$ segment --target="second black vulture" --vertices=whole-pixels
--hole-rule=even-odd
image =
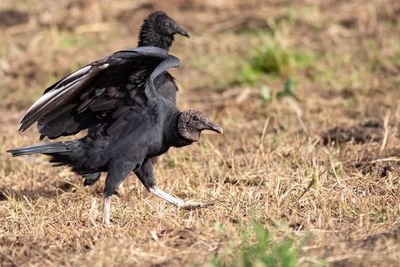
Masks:
[[[14,156],[34,154],[45,154],[51,156],[51,161],[56,165],[69,165],[75,173],[82,175],[101,172],[107,172],[104,191],[103,220],[105,224],[110,224],[110,197],[129,173],[133,170],[148,191],[179,207],[200,207],[202,203],[190,203],[166,193],[156,186],[151,158],[163,154],[171,147],[182,147],[198,141],[203,130],[209,130],[222,133],[222,128],[209,119],[199,111],[189,110],[181,112],[173,102],[160,95],[155,85],[155,80],[169,68],[179,66],[179,61],[176,57],[168,55],[165,50],[152,47],[144,47],[119,52],[109,57],[91,64],[77,71],[63,80],[34,104],[28,114],[41,114],[43,110],[49,111],[48,103],[70,104],[85,114],[84,110],[93,109],[90,116],[98,125],[84,137],[78,140],[35,145],[21,148],[13,149],[8,151]],[[109,87],[96,88],[93,92],[80,94],[81,88],[85,88],[96,76],[108,71],[118,71],[120,67],[140,59],[147,68],[152,70],[146,81],[140,80],[133,91],[123,91],[131,97],[121,97],[103,98],[98,102],[98,95],[106,95],[116,93]],[[34,120],[37,116],[26,118],[30,121]],[[75,127],[80,128],[80,120]],[[78,100],[68,103],[69,99]]]
[[[150,14],[144,21],[141,27],[139,35],[138,47],[149,46],[153,46],[162,48],[168,52],[174,40],[174,35],[179,34],[189,38],[190,34],[181,26],[164,12],[162,11],[157,11]],[[158,76],[155,81],[155,85],[163,97],[164,96],[176,104],[176,92],[178,91],[178,87],[176,86],[174,78],[167,72],[166,72]]]

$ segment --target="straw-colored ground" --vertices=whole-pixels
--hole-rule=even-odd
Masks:
[[[400,2],[396,0],[356,1],[313,0],[303,1],[255,0],[250,1],[180,0],[158,2],[134,1],[57,1],[18,0],[0,2],[0,141],[0,266],[204,266],[245,266],[245,251],[254,244],[262,249],[251,256],[252,266],[262,266],[263,256],[272,255],[281,260],[281,266],[400,266],[400,110],[398,104],[400,93]],[[203,135],[200,142],[189,147],[170,150],[156,165],[159,186],[182,198],[216,202],[214,206],[194,211],[178,210],[149,194],[133,175],[128,178],[122,193],[112,198],[112,228],[101,225],[101,197],[103,181],[92,187],[83,187],[81,178],[64,168],[52,168],[43,155],[12,159],[7,153],[7,149],[39,142],[35,128],[21,134],[17,132],[19,117],[48,85],[80,66],[122,48],[136,46],[138,28],[146,14],[157,9],[164,10],[192,33],[192,39],[177,37],[171,52],[182,60],[182,67],[173,72],[180,86],[179,107],[200,109],[224,127],[224,136]],[[255,237],[267,232],[266,248]],[[288,243],[286,254],[279,251]]]

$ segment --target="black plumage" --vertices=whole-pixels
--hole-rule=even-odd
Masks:
[[[82,105],[84,110],[90,110],[92,105],[97,102],[96,90],[100,90],[100,95],[107,94],[110,87],[93,89],[91,94],[83,90],[98,75],[104,72],[117,70],[133,61],[140,60],[148,73],[148,80],[138,82],[135,89],[120,91],[125,97],[116,97],[117,102],[109,108],[90,113],[97,126],[92,128],[85,137],[72,141],[44,144],[9,150],[13,156],[17,156],[40,153],[50,155],[53,163],[57,165],[69,165],[74,172],[83,175],[92,175],[97,176],[99,172],[108,172],[104,190],[104,222],[109,224],[109,198],[116,190],[118,186],[132,170],[150,192],[179,207],[190,207],[202,205],[199,203],[188,203],[164,192],[156,186],[151,159],[166,152],[171,147],[183,147],[199,140],[201,131],[210,130],[221,133],[223,129],[210,120],[202,113],[191,110],[180,112],[172,101],[160,95],[155,84],[156,79],[169,68],[179,66],[179,60],[175,57],[168,55],[166,51],[156,47],[142,47],[134,49],[121,51],[109,57],[80,69],[63,80],[50,91],[51,98],[45,95],[34,104],[28,112],[27,121],[32,121],[36,114],[41,114],[42,109],[51,110],[49,103],[56,102],[61,106],[70,104],[75,106]],[[103,98],[106,103],[108,98]]]
[[[179,34],[188,37],[191,35],[182,28],[179,24],[169,17],[162,11],[157,11],[150,14],[144,21],[141,28],[139,35],[139,47],[146,46],[154,46],[162,48],[168,51],[174,40],[174,34]]]

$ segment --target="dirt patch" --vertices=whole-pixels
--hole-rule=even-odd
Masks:
[[[383,257],[386,251],[393,249],[400,240],[400,227],[390,232],[386,232],[369,236],[364,239],[356,240],[349,241],[345,247],[348,249],[356,250],[360,252],[355,254],[353,257],[347,259],[334,261],[331,266],[365,266],[365,262],[369,262],[370,266],[376,266],[380,265],[378,259],[372,259],[368,252],[374,251],[375,253],[380,252]],[[396,264],[396,261],[391,263]]]
[[[366,239],[358,241],[358,242],[361,247],[368,248],[372,248],[376,246],[379,242],[391,241],[398,242],[400,241],[400,228],[398,228],[391,232],[387,232],[373,235],[367,237]]]
[[[350,142],[357,144],[360,144],[372,142],[378,142],[382,139],[383,133],[383,127],[380,122],[374,121],[369,121],[360,125],[349,127],[340,127],[340,126],[329,129],[328,131],[321,134],[322,142],[325,145],[338,145]]]
[[[0,28],[5,28],[27,23],[29,19],[29,14],[21,11],[15,10],[3,10],[5,11],[0,11]]]
[[[58,193],[54,190],[37,189],[35,190],[26,189],[20,190],[19,191],[5,188],[0,188],[0,201],[5,201],[9,198],[14,198],[18,200],[22,200],[26,199],[35,200],[39,198],[54,198],[57,194]]]
[[[346,168],[351,171],[351,169],[355,169],[364,175],[369,175],[380,178],[389,177],[391,174],[396,176],[400,175],[400,149],[388,149],[381,152],[377,146],[377,148],[364,150],[358,156],[356,156],[360,158],[348,164]]]
[[[389,176],[390,173],[400,173],[400,162],[396,161],[388,162],[381,161],[377,160],[379,161],[360,162],[355,164],[354,167],[359,170],[362,174],[366,175],[367,174],[372,174],[382,178],[385,177]]]
[[[40,240],[42,239],[33,240],[27,237],[4,236],[0,238],[0,266],[20,266],[22,261],[30,261],[30,263],[34,265],[36,263],[43,262],[43,260],[49,260],[47,255],[41,253],[44,251],[52,251],[52,253],[59,253],[62,249],[48,244],[46,239]],[[13,252],[9,254],[2,254],[2,249],[6,248]],[[68,248],[62,248],[65,249],[70,249]]]

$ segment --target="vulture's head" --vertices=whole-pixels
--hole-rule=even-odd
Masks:
[[[201,131],[208,130],[216,132],[222,134],[223,130],[220,126],[213,122],[202,113],[198,111],[192,110],[188,110],[181,113],[178,120],[178,130],[180,135],[184,138],[189,141],[194,142],[198,141],[200,137]]]
[[[189,38],[190,34],[185,30],[176,22],[171,18],[163,11],[157,11],[152,13],[144,20],[139,36],[139,46],[156,46],[168,50],[172,43],[174,39],[174,34],[179,34]]]

